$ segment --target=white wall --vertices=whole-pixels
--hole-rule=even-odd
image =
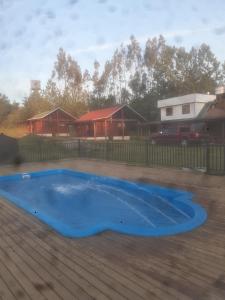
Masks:
[[[176,97],[166,99],[162,100],[158,100],[158,108],[175,105],[178,105],[188,103],[196,103],[194,102],[202,103],[206,103],[212,101],[216,99],[216,96],[214,95],[196,94],[188,94],[188,95]]]
[[[173,108],[173,115],[171,116],[166,116],[166,107],[161,108],[161,119],[162,121],[166,120],[170,120],[185,119],[193,118],[197,117],[200,112],[204,106],[206,104],[202,103],[190,103],[190,113],[188,114],[182,114],[182,105],[178,105],[172,106]]]
[[[158,108],[160,108],[161,118],[162,121],[171,120],[185,119],[196,118],[206,103],[215,100],[216,97],[213,95],[195,94],[191,94],[189,95],[182,96],[180,97],[176,97],[158,101]],[[182,105],[184,104],[190,104],[190,113],[188,114],[182,114]],[[168,107],[172,107],[173,109],[173,114],[170,116],[166,116],[166,108]]]

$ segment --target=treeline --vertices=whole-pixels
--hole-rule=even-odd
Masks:
[[[120,103],[128,103],[140,113],[148,120],[158,120],[157,100],[190,93],[214,93],[215,87],[225,82],[225,63],[218,60],[208,45],[203,44],[198,47],[192,47],[189,51],[182,47],[169,46],[162,35],[157,38],[148,39],[143,50],[134,36],[131,36],[129,43],[116,49],[112,57],[101,66],[98,61],[94,61],[93,71],[86,70],[82,71],[77,61],[60,48],[53,69],[52,74],[43,90],[38,93],[34,93],[24,100],[20,106],[16,103],[11,103],[5,95],[0,95],[0,123],[4,124],[8,126],[22,122],[35,114],[60,106],[71,113],[77,116],[89,110],[100,108]]]

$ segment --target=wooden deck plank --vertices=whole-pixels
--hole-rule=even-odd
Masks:
[[[64,287],[62,283],[56,281],[52,275],[55,271],[50,268],[49,270],[49,274],[43,267],[41,264],[40,260],[36,261],[33,259],[33,255],[25,254],[27,253],[31,253],[35,250],[27,248],[22,245],[23,241],[21,240],[17,237],[12,238],[8,235],[6,239],[10,247],[12,247],[11,249],[20,255],[20,257],[25,257],[26,255],[26,260],[29,265],[35,272],[41,276],[42,280],[41,282],[35,282],[35,287],[39,290],[44,292],[46,298],[49,299],[74,299],[77,297],[71,293]],[[17,245],[21,245],[19,247],[15,246]]]
[[[16,278],[4,264],[0,259],[0,265],[1,275],[4,279],[5,283],[7,283],[7,284],[9,291],[10,292],[14,295],[15,299],[19,299],[22,298],[26,300],[30,299],[29,295],[26,292],[26,291]],[[5,259],[4,261],[6,264],[7,266],[8,257],[8,253],[6,257],[5,255]],[[0,258],[2,257],[1,252],[0,253]]]
[[[21,237],[17,231],[17,226],[13,226],[11,223],[5,231],[5,235],[13,236],[11,243],[13,246],[13,239],[14,241],[14,247],[16,247],[16,250],[20,252],[22,248],[23,253],[29,252],[33,259],[30,258],[31,264],[35,264],[36,268],[39,266],[39,272],[43,274],[45,279],[51,278],[51,283],[53,283],[55,288],[57,289],[59,294],[61,294],[62,299],[75,299],[77,294],[81,295],[85,299],[89,299],[88,293],[81,289],[76,283],[71,281],[69,276],[70,274],[66,274],[69,275],[65,277],[64,273],[56,268],[56,262],[52,258],[51,251],[50,251],[48,259],[44,259],[41,255],[38,255],[37,248],[33,247],[33,248],[26,244],[25,239]],[[38,265],[35,262],[34,257],[39,262]],[[46,268],[50,273],[51,274],[46,274]],[[55,280],[57,279],[62,283],[60,284]],[[42,267],[45,266],[45,269],[40,269]],[[73,277],[76,275],[72,273]],[[20,245],[17,248],[16,245]],[[18,248],[21,247],[21,249]]]
[[[59,268],[61,265],[61,270],[65,268],[65,272],[72,272],[64,267],[68,266],[74,271],[77,269],[77,266],[83,266],[83,270],[79,269],[82,273],[78,273],[83,276],[88,280],[89,279],[92,284],[96,283],[96,273],[98,269],[90,264],[87,264],[87,256],[85,259],[81,259],[76,255],[74,258],[74,249],[68,253],[66,253],[68,249],[64,249],[62,252],[62,247],[60,246],[56,248],[57,244],[55,242],[51,243],[50,239],[45,240],[48,236],[47,234],[45,239],[41,239],[33,234],[32,226],[40,231],[40,228],[35,226],[35,219],[33,219],[33,222],[30,226],[30,230],[22,238],[24,243],[22,245],[26,243],[30,244],[34,248],[30,249],[31,251],[37,250],[37,251],[41,252],[44,257],[49,260],[51,260],[53,255],[56,261]],[[106,292],[107,295],[116,299],[120,299],[121,295],[117,291],[123,290],[123,297],[129,297],[129,299],[138,299],[138,294],[136,294],[135,290],[129,291],[128,287],[124,288],[117,280],[110,280],[110,278],[105,276],[102,268],[100,268],[98,277],[102,282],[98,281],[98,287],[101,287],[101,290]],[[10,228],[13,230],[17,230],[18,226],[7,225]],[[27,220],[24,220],[23,228],[27,228],[26,224]],[[107,281],[108,286],[106,290],[106,285],[105,281]],[[21,217],[19,222],[23,222]],[[13,234],[17,237],[17,232]],[[89,278],[91,274],[93,277]],[[10,209],[14,209],[11,206]],[[74,278],[75,274],[72,274]],[[142,289],[142,295],[144,292]],[[39,256],[39,261],[41,259]],[[84,270],[86,272],[83,274]],[[89,274],[86,273],[89,272]],[[89,288],[90,291],[90,285]]]
[[[225,182],[221,178],[207,177],[207,184],[201,179],[196,178],[195,182],[190,183],[190,176],[184,181],[190,191],[196,191],[196,200],[208,209],[208,221],[201,227],[189,233],[163,238],[147,238],[124,235],[108,232],[82,239],[68,239],[61,236],[37,219],[3,199],[0,199],[0,299],[77,299],[154,299],[186,299],[223,300],[225,293],[225,269],[224,265],[225,251]],[[159,170],[151,172],[147,168],[143,168],[119,166],[115,169],[107,165],[96,163],[63,162],[54,166],[59,168],[66,167],[84,169],[92,171],[97,167],[96,172],[115,176],[132,175],[137,171],[139,177],[152,179],[154,173],[159,180]],[[54,164],[38,165],[28,165],[20,169],[26,171],[38,168],[51,168]],[[162,173],[163,178],[168,185],[168,178]],[[181,175],[177,181],[182,186]],[[177,183],[170,175],[172,184]],[[121,172],[126,168],[126,174]],[[45,289],[47,283],[49,290]]]
[[[16,298],[13,294],[4,280],[0,277],[0,299],[16,300]]]
[[[20,263],[20,260],[12,254],[12,255],[9,254],[10,259],[9,259],[7,263],[7,267],[10,271],[17,279],[17,281],[21,284],[28,295],[29,295],[30,299],[38,299],[43,300],[41,299],[46,299],[44,296],[35,289],[34,285],[30,282],[29,277],[26,273],[26,272],[23,268]],[[0,250],[0,256],[4,255],[2,252],[2,247]],[[8,254],[10,251],[11,250],[8,250]]]
[[[137,278],[134,278],[133,281],[130,280],[132,276],[132,273],[129,273],[129,284],[126,285],[127,289],[129,288],[127,287],[133,287],[137,290]],[[149,282],[144,283],[143,281],[140,288],[142,296],[144,294],[145,298],[146,296],[146,289],[149,289]],[[40,223],[36,218],[32,217],[32,225],[30,225],[30,230],[29,230],[31,233],[33,225],[35,227],[34,223],[38,223],[38,231],[40,231]],[[69,242],[70,242],[70,249],[74,249],[75,245],[77,245],[77,243],[74,244],[73,240],[69,239],[65,239]],[[18,209],[15,210],[15,207],[11,206],[7,208],[10,210],[14,210],[14,215],[18,214]],[[31,218],[29,215],[25,215],[23,216],[29,218],[25,221],[27,222],[31,222]],[[62,238],[57,235],[53,235],[54,239],[59,239],[61,242]],[[152,281],[151,284],[151,289],[152,293],[154,289],[155,292],[156,287],[155,287],[154,286]],[[42,233],[44,235],[40,235],[45,239],[49,237],[49,236],[50,235]],[[19,228],[19,226],[18,224],[15,228],[15,233],[16,235]],[[161,289],[157,288],[159,294],[162,295],[162,293],[163,293]],[[168,299],[168,289],[165,293],[165,295]],[[23,229],[27,227],[24,223],[23,225]],[[82,249],[82,253],[85,253],[83,252],[87,250],[86,249]],[[62,245],[63,244],[59,245],[59,249],[61,249]],[[148,291],[147,294],[150,295],[150,291]],[[20,223],[22,219],[20,215]],[[156,281],[156,286],[159,284]],[[56,244],[55,244],[55,240],[53,245],[58,245]],[[120,257],[119,256],[118,261],[120,261]],[[123,273],[123,269],[122,268],[121,273]],[[155,293],[152,294],[156,297]],[[47,241],[49,244],[49,239]],[[102,267],[100,271],[102,272]],[[99,244],[99,243],[100,242],[96,243]],[[90,255],[90,254],[91,253],[87,254]],[[13,219],[13,214],[12,217]],[[71,251],[70,254],[71,256]],[[85,259],[86,261],[86,256]],[[97,259],[96,257],[95,260]],[[102,260],[101,263],[102,265]],[[144,289],[143,287],[144,284]]]

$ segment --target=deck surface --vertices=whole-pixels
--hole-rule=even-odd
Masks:
[[[106,175],[112,175],[144,181],[161,181],[168,185],[175,184],[196,192],[196,201],[202,204],[208,210],[208,220],[203,226],[189,233],[163,238],[146,238],[123,235],[111,232],[107,232],[83,239],[70,239],[62,237],[37,219],[11,204],[4,199],[0,198],[0,299],[64,299],[135,299],[179,299],[184,300],[188,299],[205,300],[225,299],[225,185],[224,178],[182,173],[174,170],[164,171],[150,169],[88,161],[52,163],[43,165],[39,164],[26,164],[19,168],[16,172],[54,168],[70,167]],[[15,172],[12,167],[0,167],[0,175]]]

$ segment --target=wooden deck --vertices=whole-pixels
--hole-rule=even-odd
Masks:
[[[91,237],[80,239],[69,239],[61,236],[32,216],[17,208],[4,199],[0,199],[0,299],[64,299],[136,299],[179,299],[184,300],[188,299],[205,300],[225,299],[225,183],[221,177],[197,177],[202,175],[185,174],[170,170],[169,180],[163,169],[160,177],[160,172],[144,168],[130,167],[118,165],[104,164],[98,162],[78,163],[65,162],[56,164],[23,165],[19,171],[57,167],[67,167],[88,170],[106,174],[128,177],[149,181],[159,178],[167,184],[178,183],[182,187],[181,178],[190,190],[195,190],[197,196],[196,200],[206,207],[209,213],[207,224],[189,233],[163,238],[142,238],[107,232]],[[0,174],[5,174],[14,171],[11,167],[6,168],[0,167]],[[197,179],[190,183],[190,176]],[[200,183],[196,187],[196,181]],[[186,181],[184,176],[188,176]]]

